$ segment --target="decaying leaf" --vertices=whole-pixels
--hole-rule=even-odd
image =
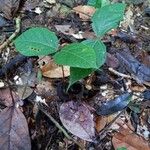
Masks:
[[[12,107],[8,107],[3,110],[0,114],[0,149],[3,150],[31,150],[31,146],[29,134],[28,127],[26,120],[24,116],[20,110],[20,109],[13,106]]]
[[[79,17],[84,20],[89,20],[93,14],[94,14],[96,9],[94,7],[90,6],[85,6],[87,5],[81,6],[81,5],[73,8],[73,9],[78,15],[79,13]]]
[[[129,104],[130,100],[130,99],[132,95],[131,93],[127,93],[123,94],[113,100],[110,100],[102,104],[97,110],[97,114],[100,115],[109,115],[115,113],[124,109]]]
[[[143,64],[142,64],[136,59],[128,52],[124,51],[122,51],[116,54],[116,55],[120,63],[123,67],[125,67],[126,70],[136,79],[138,83],[150,82],[150,68]]]
[[[19,0],[0,0],[0,11],[4,13],[4,16],[8,19],[12,19],[12,18],[18,10],[19,6],[21,1]]]
[[[40,59],[40,63],[43,62],[44,62],[44,63],[43,67],[41,64],[42,75],[49,78],[62,78],[63,76],[63,74],[62,67],[54,63],[54,61],[48,56],[44,57],[41,61]],[[70,74],[70,68],[68,66],[64,66],[63,68],[64,72],[64,77],[68,77]]]
[[[12,96],[14,100],[16,102],[18,99],[19,101],[19,96],[15,93],[12,91],[12,94],[13,95],[11,96],[10,89],[8,88],[2,88],[4,89],[0,89],[0,103],[6,106],[12,106],[13,101],[12,100]]]
[[[71,25],[55,25],[56,30],[66,35],[72,35],[72,34],[76,32],[72,30],[74,29],[71,28]]]
[[[129,150],[149,150],[150,148],[147,140],[146,142],[144,139],[133,132],[130,132],[132,131],[128,128],[124,128],[122,125],[119,130],[120,131],[116,133],[113,137],[112,141],[115,148],[116,149],[120,147],[125,147]]]
[[[70,102],[64,103],[62,104],[60,108],[59,115],[60,115],[60,119],[65,128],[73,134],[79,137],[84,140],[89,141],[93,141],[95,136],[94,123],[93,119],[93,115],[91,114],[89,110],[84,104],[72,101],[68,101]]]

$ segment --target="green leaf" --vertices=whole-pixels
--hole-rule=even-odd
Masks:
[[[54,32],[52,32],[45,28],[36,27],[28,30],[21,34],[14,42],[17,50],[22,54],[26,56],[35,56],[46,55],[51,54],[57,51],[58,47],[58,39]]]
[[[70,75],[69,84],[68,88],[73,84],[83,78],[87,76],[93,72],[95,70],[91,68],[89,69],[77,68],[71,67],[70,70]]]
[[[54,55],[54,59],[57,64],[63,65],[67,65],[72,67],[83,68],[97,68],[96,61],[96,57],[94,49],[81,43],[74,43],[69,45],[68,45],[63,48],[62,49],[62,50]]]
[[[106,59],[106,47],[101,41],[97,40],[86,40],[82,42],[82,43],[91,47],[94,49],[96,56],[96,60],[97,66],[98,68],[102,66],[104,63]]]
[[[107,32],[112,29],[117,27],[119,23],[123,18],[125,8],[125,4],[119,3],[115,3],[117,4],[107,5],[105,6],[100,9],[97,10],[94,14],[92,18],[92,27],[94,31],[97,36],[102,36]]]
[[[105,6],[106,5],[110,4],[110,1],[108,0],[88,0],[88,3],[87,4],[96,8],[100,8]]]
[[[95,52],[96,56],[96,60],[97,68],[98,68],[104,64],[106,57],[106,48],[104,44],[100,41],[96,40],[86,40],[82,42],[84,44],[93,48]],[[89,69],[77,68],[71,67],[70,70],[70,74],[69,87],[76,82],[81,79],[87,76],[96,70],[97,69],[91,69],[93,68]]]
[[[120,147],[122,148],[117,148],[117,150],[127,150],[127,148],[125,147]]]

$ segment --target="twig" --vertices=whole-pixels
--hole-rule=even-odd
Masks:
[[[39,105],[38,105],[40,110],[51,120],[60,131],[62,131],[66,138],[72,141],[76,144],[83,150],[84,150],[83,146],[71,137],[61,125],[53,118],[47,110],[48,108],[49,110],[49,107],[45,105],[44,104],[44,109],[43,106]]]
[[[124,78],[133,79],[136,81],[138,80],[133,76],[128,75],[121,73],[117,71],[112,68],[108,68],[108,70],[116,75],[120,76]],[[145,85],[150,87],[150,83],[145,81],[143,81],[143,85],[144,83]]]
[[[133,78],[129,75],[124,74],[117,71],[112,68],[108,68],[108,70],[116,75],[126,78],[132,79]]]
[[[17,17],[16,20],[16,29],[14,33],[2,44],[0,46],[0,52],[12,42],[12,41],[17,35],[20,31],[20,24],[21,20],[20,17]]]
[[[106,127],[99,132],[99,137],[103,135],[111,126],[119,117],[124,111],[123,109],[110,123],[108,123]]]

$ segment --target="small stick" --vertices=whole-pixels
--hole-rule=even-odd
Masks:
[[[121,73],[117,71],[112,68],[108,68],[108,70],[116,75],[126,78],[131,79],[135,79],[133,80],[137,81],[135,77],[133,76],[128,75]],[[150,87],[150,83],[145,81],[143,81],[143,85],[144,83],[145,85]]]
[[[2,44],[0,46],[0,52],[9,45],[12,41],[17,35],[20,31],[20,24],[21,20],[19,15],[16,19],[16,29],[14,33]]]
[[[132,79],[133,78],[129,75],[124,74],[117,71],[112,68],[108,68],[108,70],[116,75],[126,78]]]
[[[111,126],[120,116],[120,115],[124,113],[124,110],[122,110],[111,122],[106,125],[106,127],[99,132],[99,136],[102,136]]]

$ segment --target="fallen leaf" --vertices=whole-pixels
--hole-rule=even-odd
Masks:
[[[95,126],[96,130],[98,133],[104,128],[107,123],[107,117],[99,116],[96,117]]]
[[[136,92],[143,92],[147,89],[146,88],[144,85],[131,85],[130,87],[131,91]]]
[[[85,20],[85,21],[90,19],[95,12],[96,10],[94,7],[90,6],[83,5],[85,6],[80,5],[78,6],[73,8],[73,10],[77,13],[75,14],[79,14],[79,17],[84,20]]]
[[[150,68],[145,65],[141,63],[136,59],[128,52],[124,50],[125,51],[122,51],[116,54],[117,57],[122,67],[123,65],[126,70],[127,71],[135,78],[138,83],[150,82]]]
[[[68,101],[70,102],[64,103],[61,105],[59,113],[60,119],[65,128],[69,131],[76,136],[77,136],[82,139],[88,141],[94,141],[95,133],[94,125],[93,116],[90,112],[89,110],[84,104],[72,101]]]
[[[102,103],[102,105],[98,108],[96,112],[97,112],[98,115],[109,115],[115,113],[124,109],[129,104],[130,100],[130,99],[132,95],[131,93],[127,93],[123,94],[119,96],[113,100],[110,100],[104,103]]]
[[[126,9],[128,9],[125,13],[125,19],[121,22],[121,26],[126,30],[127,30],[127,28],[134,25],[134,21],[133,16],[132,7],[130,6]]]
[[[150,68],[150,54],[149,56],[148,52],[144,51],[143,50],[141,56],[142,54],[142,59],[141,57],[143,64],[144,64],[148,67]]]
[[[106,62],[107,66],[111,67],[112,68],[117,68],[119,66],[119,62],[117,58],[113,55],[109,53],[107,53]]]
[[[50,57],[48,58],[46,57],[45,59],[49,59],[48,63],[47,60],[45,62],[43,57],[43,61],[46,63],[42,66],[41,67],[42,75],[49,78],[62,78],[63,76],[63,74],[62,67],[54,63],[54,62]],[[70,74],[70,67],[68,66],[63,66],[64,73],[64,77],[68,77]]]
[[[28,126],[26,120],[24,116],[20,110],[20,109],[13,106],[12,107],[8,107],[3,110],[0,114],[0,149],[3,150],[31,150],[31,144],[29,135]]]
[[[72,30],[71,25],[55,25],[56,30],[66,35],[70,35],[74,33],[76,31],[73,31],[73,28]]]
[[[19,0],[0,0],[0,11],[4,13],[4,16],[8,19],[12,19],[16,13],[18,11],[19,7],[21,1]]]
[[[124,128],[123,126],[118,130],[120,131],[116,133],[113,137],[112,141],[115,148],[116,150],[119,147],[125,147],[129,150],[150,150],[149,144],[148,141],[144,140],[144,139],[133,132],[130,132],[132,131],[128,129],[130,128]]]
[[[13,98],[15,102],[19,100],[19,96],[14,92],[12,91],[12,96],[11,96],[10,89],[8,88],[4,88],[0,89],[0,101],[3,105],[8,106],[12,106],[13,104],[13,102],[12,97],[13,95]]]

